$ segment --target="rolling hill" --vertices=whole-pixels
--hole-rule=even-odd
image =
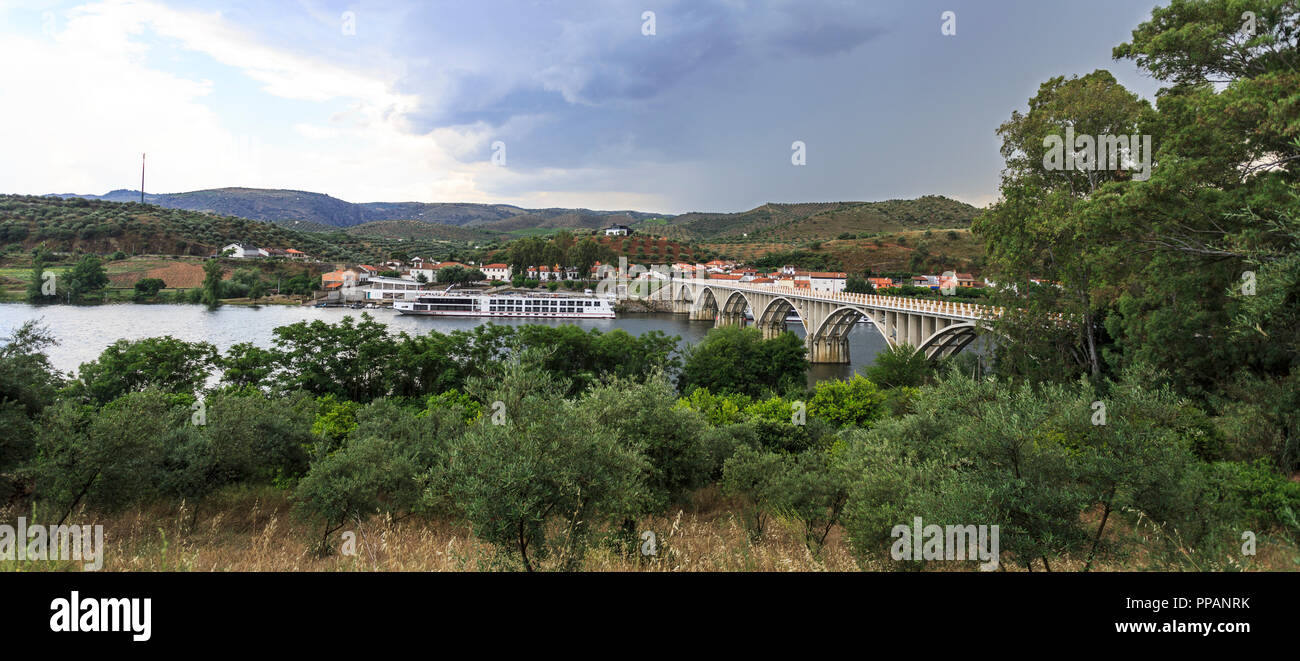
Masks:
[[[880,202],[851,202],[784,204],[769,203],[748,211],[735,213],[690,213],[644,224],[644,230],[675,238],[702,240],[746,239],[784,242],[803,240],[830,240],[845,234],[859,234],[928,229],[967,228],[980,211],[976,207],[941,196],[925,196],[912,200],[891,200]]]
[[[370,260],[388,254],[374,241],[336,231],[328,233],[301,231],[278,224],[243,218],[139,204],[44,196],[1,195],[0,200],[0,244],[8,250],[28,250],[42,243],[55,252],[108,254],[119,250],[131,254],[151,254],[205,256],[232,242],[242,242],[261,247],[295,248],[317,258],[344,261]]]
[[[351,236],[409,240],[473,242],[480,241],[488,241],[496,237],[496,233],[479,229],[411,220],[386,220],[384,221],[373,221],[347,228],[345,232]],[[337,228],[325,228],[329,230],[337,230]]]
[[[611,222],[631,222],[657,215],[632,211],[596,211],[584,209],[527,209],[505,204],[394,202],[351,203],[325,194],[302,191],[247,188],[221,188],[170,194],[145,194],[145,202],[166,208],[199,211],[278,223],[296,221],[332,227],[351,227],[370,222],[388,220],[412,220],[460,227],[479,226],[500,231],[538,227],[568,228],[610,225],[609,217],[616,218]],[[53,197],[87,199],[114,202],[140,202],[139,191],[120,189],[102,195],[58,194]],[[508,221],[524,216],[524,221],[512,223]]]

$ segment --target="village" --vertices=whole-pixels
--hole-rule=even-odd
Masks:
[[[397,300],[412,300],[422,293],[443,290],[452,285],[521,286],[553,286],[561,283],[572,289],[582,283],[618,276],[621,268],[623,280],[664,280],[674,277],[693,277],[779,287],[818,293],[848,292],[849,275],[844,272],[808,271],[788,265],[769,273],[731,260],[714,260],[700,264],[679,263],[649,266],[627,262],[618,266],[595,263],[582,278],[577,267],[556,265],[529,266],[522,273],[523,279],[515,279],[516,271],[506,263],[477,264],[452,261],[430,262],[414,256],[408,261],[389,260],[380,266],[360,264],[322,274],[322,286],[328,302],[340,304],[359,303],[385,304]],[[935,275],[918,275],[903,279],[873,277],[865,279],[872,290],[914,287],[940,292],[956,289],[983,288],[989,285],[968,273],[949,272]],[[444,279],[451,274],[456,274],[451,282]]]

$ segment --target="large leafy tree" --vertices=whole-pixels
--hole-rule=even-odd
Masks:
[[[530,572],[539,559],[554,557],[564,568],[578,568],[595,527],[620,520],[636,513],[648,465],[638,446],[626,443],[611,427],[600,424],[596,408],[554,395],[564,389],[549,374],[536,368],[536,358],[529,353],[510,363],[498,380],[474,379],[470,385],[471,395],[493,403],[491,415],[480,418],[451,452],[448,473],[450,494],[480,537],[510,553]],[[432,487],[426,494],[431,501],[442,501],[444,492]]]
[[[216,348],[205,342],[188,342],[168,336],[163,336],[135,341],[119,340],[105,349],[97,359],[80,366],[78,387],[90,400],[102,404],[113,400],[127,393],[154,388],[171,393],[194,393],[202,388],[217,357]]]
[[[203,267],[205,275],[201,290],[203,303],[211,307],[219,305],[222,293],[222,270],[219,260],[212,259],[205,262]]]
[[[79,301],[87,299],[103,290],[109,282],[106,272],[99,257],[92,255],[85,255],[69,270],[65,273],[62,285],[70,301]]]
[[[1149,105],[1120,85],[1108,71],[1099,70],[1081,77],[1056,77],[1044,83],[1029,103],[1029,112],[1016,111],[998,130],[1006,163],[1001,187],[1002,199],[971,226],[986,240],[992,274],[1000,285],[1007,313],[999,322],[999,332],[1016,348],[1003,352],[1003,365],[1013,372],[1044,378],[1067,379],[1082,371],[1096,378],[1102,373],[1103,320],[1105,312],[1103,247],[1112,240],[1114,229],[1083,212],[1085,202],[1110,182],[1127,182],[1134,175],[1122,160],[1100,162],[1100,150],[1095,168],[1069,167],[1064,159],[1055,159],[1053,151],[1069,136],[1132,136],[1138,133],[1139,121],[1151,111]],[[1049,286],[1034,286],[1034,281],[1048,281]],[[1073,152],[1077,146],[1065,144],[1062,149]]]
[[[1117,190],[1097,202],[1097,213],[1129,221],[1119,240],[1144,247],[1116,269],[1117,313],[1107,321],[1123,360],[1167,364],[1179,388],[1212,402],[1243,435],[1285,467],[1300,465],[1300,422],[1291,414],[1300,380],[1300,210],[1300,85],[1300,1],[1286,0],[1192,2],[1174,0],[1133,31],[1132,40],[1115,48],[1115,57],[1131,59],[1164,83],[1151,131],[1162,135],[1157,151],[1158,164],[1151,181]]]
[[[17,481],[17,472],[31,457],[34,450],[35,420],[46,407],[54,403],[62,380],[50,364],[45,351],[56,342],[52,335],[33,321],[28,321],[0,341],[0,429],[4,430],[0,435],[0,500],[5,500],[10,496]]]
[[[46,268],[53,257],[43,244],[32,251],[32,271],[26,293],[27,300],[32,303],[54,301],[54,295],[46,295],[44,287],[46,282],[45,275]]]
[[[683,368],[678,379],[679,388],[686,393],[698,387],[704,387],[715,393],[736,393],[758,396],[770,391],[783,392],[793,389],[802,390],[805,386],[808,365],[802,340],[792,333],[787,332],[766,341],[757,329],[734,326],[711,330],[704,340],[686,351]]]

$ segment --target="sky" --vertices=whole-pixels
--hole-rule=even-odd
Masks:
[[[233,186],[311,190],[353,202],[394,201],[508,203],[530,208],[575,207],[672,213],[745,210],[770,202],[873,201],[940,193],[982,207],[996,200],[1002,162],[995,130],[1049,78],[1108,69],[1129,89],[1153,101],[1159,83],[1110,54],[1158,4],[1149,0],[771,0],[440,0],[417,2],[61,2],[0,0],[0,193],[97,193],[140,186],[141,153],[148,153],[146,191],[164,193]]]

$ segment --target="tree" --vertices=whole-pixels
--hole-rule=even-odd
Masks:
[[[669,381],[661,372],[642,382],[629,379],[612,379],[594,388],[583,397],[580,405],[593,411],[596,422],[600,427],[614,431],[626,446],[636,450],[649,462],[645,483],[647,497],[641,501],[643,513],[659,512],[671,505],[686,499],[690,490],[703,485],[715,470],[708,448],[701,441],[705,426],[702,415],[688,408],[676,406],[675,394]]]
[[[389,368],[393,354],[393,346],[386,327],[364,312],[359,322],[349,315],[336,325],[321,321],[301,322],[277,328],[273,331],[275,345],[283,368],[278,374],[278,385],[285,390],[301,389],[316,395],[331,394],[357,402],[368,402],[387,393],[386,377],[394,372]]]
[[[50,364],[45,351],[56,342],[48,330],[29,320],[0,341],[0,427],[6,431],[0,435],[0,501],[7,501],[13,492],[18,480],[17,470],[29,461],[35,449],[35,421],[44,409],[56,400],[57,390],[62,384],[62,379]]]
[[[808,414],[824,419],[838,426],[849,426],[866,427],[886,416],[886,397],[872,381],[859,374],[846,381],[835,379],[820,382],[816,385],[814,395],[808,403]]]
[[[875,293],[874,288],[865,278],[854,276],[849,276],[846,280],[845,287],[845,291],[849,293],[856,293],[871,294]]]
[[[722,486],[725,493],[741,496],[746,501],[748,526],[753,537],[762,538],[770,518],[789,517],[797,521],[807,548],[815,554],[819,554],[829,533],[838,522],[848,499],[849,473],[827,452],[814,450],[795,454],[779,453],[743,446],[724,464]]]
[[[306,472],[307,464],[306,448],[312,439],[309,426],[313,410],[311,398],[302,393],[293,393],[283,397],[270,398],[260,393],[227,392],[213,394],[202,403],[202,424],[195,424],[193,414],[179,426],[166,450],[160,487],[163,492],[185,499],[191,505],[191,523],[195,520],[205,498],[222,486],[241,483],[268,484],[274,480],[299,476]]]
[[[931,373],[931,366],[923,353],[906,344],[889,347],[876,355],[874,363],[865,370],[865,376],[872,382],[888,388],[915,387],[923,385],[928,379]]]
[[[791,389],[801,389],[805,386],[808,364],[805,358],[806,351],[802,341],[792,333],[786,332],[773,339],[765,340],[757,329],[736,327],[713,328],[702,342],[687,349],[684,353],[684,365],[678,379],[679,390],[688,393],[696,387],[705,387],[716,393],[731,392],[759,396],[768,391],[784,392]]]
[[[222,371],[221,383],[240,389],[250,387],[259,388],[268,383],[279,361],[279,357],[277,353],[246,342],[233,345],[226,353],[215,361]]]
[[[135,298],[138,301],[153,298],[166,286],[164,280],[157,278],[143,278],[134,284]]]
[[[202,387],[216,358],[216,348],[205,342],[191,343],[168,336],[133,341],[119,340],[105,349],[95,361],[80,365],[78,389],[92,401],[104,404],[125,394],[155,388],[167,393],[195,393]]]
[[[534,571],[537,561],[555,556],[560,566],[573,570],[581,565],[593,528],[605,522],[620,521],[636,511],[647,466],[639,451],[624,444],[615,432],[599,424],[592,409],[553,395],[561,388],[548,374],[527,367],[529,357],[508,364],[500,380],[474,382],[470,388],[484,401],[500,402],[498,425],[485,416],[472,426],[450,455],[450,495],[463,511],[477,536],[513,554],[527,571]],[[428,499],[442,499],[440,491],[426,491]]]
[[[64,274],[62,287],[69,301],[80,301],[100,292],[110,283],[99,256],[91,255],[85,255],[69,270]]]
[[[34,303],[51,301],[56,299],[56,293],[47,294],[46,279],[45,274],[47,265],[52,259],[52,255],[42,244],[33,250],[31,278],[28,285],[26,295],[28,302]]]
[[[597,261],[600,261],[602,253],[602,246],[590,238],[583,238],[570,252],[570,261],[577,269],[579,278],[585,280],[589,279],[591,271]]]
[[[1125,528],[1139,527],[1152,537],[1148,552],[1161,552],[1161,562],[1199,566],[1220,563],[1236,522],[1219,494],[1206,487],[1202,465],[1193,454],[1193,447],[1215,445],[1213,428],[1204,414],[1167,388],[1150,386],[1168,378],[1148,371],[1126,371],[1121,382],[1106,382],[1098,389],[1083,379],[1074,384],[1016,385],[955,375],[921,392],[915,415],[884,420],[869,431],[850,431],[843,435],[846,464],[854,473],[845,515],[845,528],[858,555],[868,562],[890,562],[891,527],[922,517],[927,524],[1000,525],[1001,550],[1020,565],[1052,570],[1067,560],[1080,569],[1124,549],[1107,542],[1106,531],[1123,518]]]
[[[210,307],[215,307],[220,304],[222,281],[222,270],[219,260],[215,259],[205,261],[203,269],[205,274],[205,278],[202,285],[202,302]]]
[[[1042,84],[1023,115],[1017,110],[999,129],[1006,166],[1001,187],[1002,199],[974,221],[971,229],[985,239],[995,279],[1016,289],[1002,289],[1007,312],[998,321],[1005,367],[1067,381],[1082,370],[1095,379],[1102,375],[1105,305],[1097,287],[1106,272],[1104,247],[1112,241],[1113,229],[1088,216],[1084,203],[1109,182],[1127,182],[1134,176],[1119,154],[1097,149],[1093,169],[1067,167],[1053,160],[1054,148],[1068,136],[1086,136],[1100,144],[1105,136],[1127,136],[1138,133],[1139,123],[1152,112],[1149,104],[1121,86],[1108,71],[1099,70],[1081,77],[1056,77]],[[1029,288],[1031,277],[1050,279],[1055,286]]]
[[[181,420],[188,420],[190,409],[171,396],[155,390],[127,394],[97,410],[88,410],[69,400],[62,400],[44,411],[36,441],[36,456],[31,469],[37,500],[49,504],[60,525],[82,503],[106,511],[112,511],[157,494],[167,449]]]

